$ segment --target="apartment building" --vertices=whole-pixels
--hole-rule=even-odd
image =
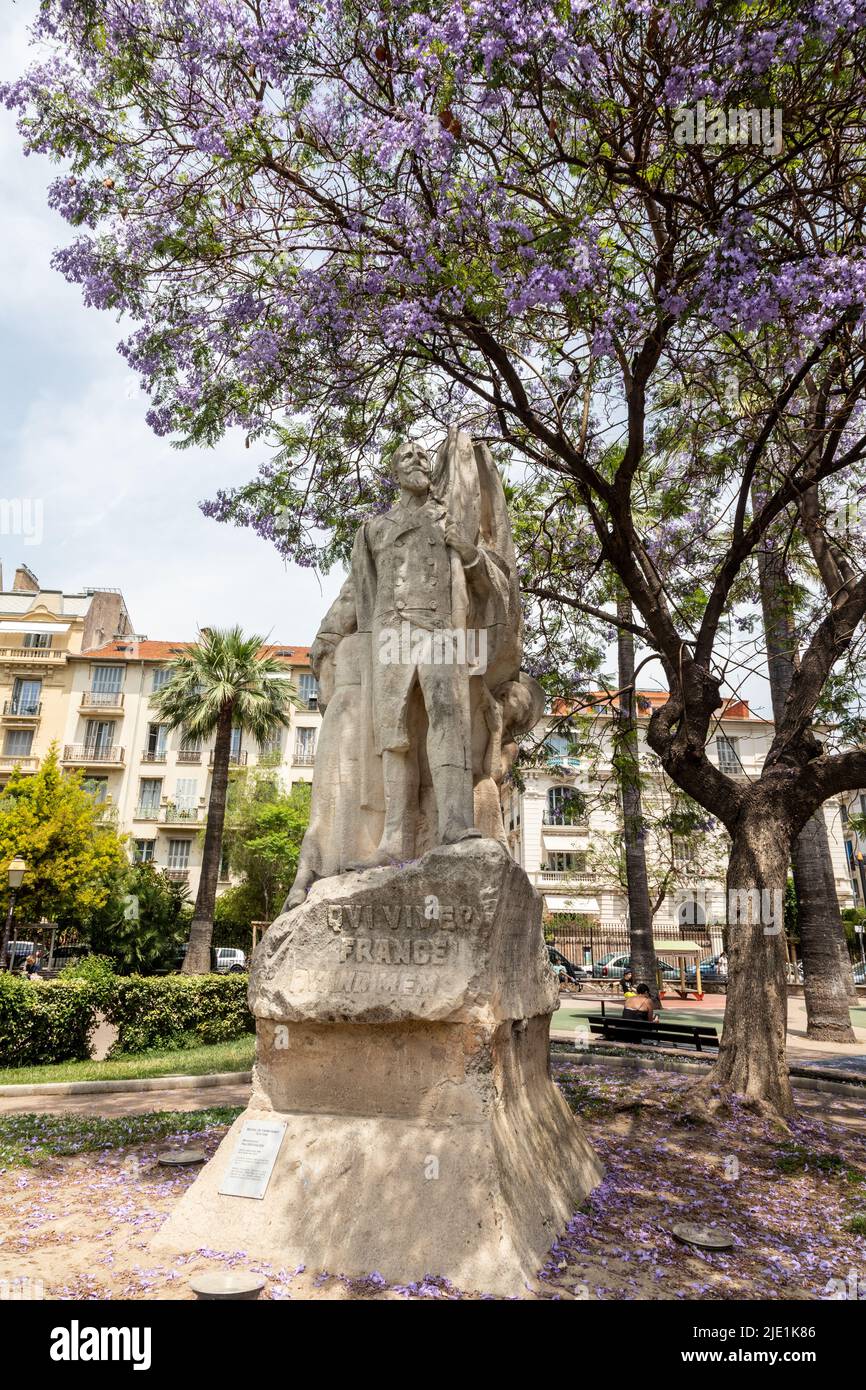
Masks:
[[[133,637],[114,641],[70,657],[71,678],[62,741],[63,765],[84,771],[88,787],[120,829],[129,836],[131,857],[140,862],[153,862],[175,880],[186,882],[193,896],[197,890],[201,861],[201,832],[206,817],[213,761],[213,740],[195,740],[180,730],[170,731],[156,718],[150,698],[171,675],[170,662],[190,644]],[[264,759],[271,763],[288,791],[295,782],[311,782],[320,714],[318,710],[316,681],[309,667],[309,648],[272,645],[265,651],[285,664],[300,703],[290,711],[291,725],[265,748],[237,729],[233,731],[231,767],[254,766]]]
[[[612,764],[614,719],[607,704],[599,704],[575,711],[573,720],[564,705],[550,710],[533,733],[531,764],[521,768],[522,787],[508,785],[503,791],[503,810],[509,847],[543,897],[546,910],[557,921],[572,918],[610,928],[622,927],[627,919],[627,897],[621,854],[621,814]],[[641,691],[638,696],[644,810],[649,822],[661,828],[647,833],[646,844],[651,896],[660,900],[653,923],[659,935],[708,935],[706,929],[726,921],[727,836],[708,816],[706,827],[690,835],[677,835],[678,795],[646,744],[646,730],[652,710],[667,699],[665,692]],[[753,714],[744,700],[728,700],[719,711],[708,748],[709,757],[727,774],[744,781],[758,776],[773,737],[773,724]],[[854,865],[845,844],[842,801],[838,797],[824,806],[837,893],[842,908],[852,906]]]
[[[16,569],[11,587],[5,588],[0,568],[0,705],[3,721],[0,736],[0,786],[5,782],[14,767],[34,772],[51,743],[61,739],[67,716],[72,674],[71,659],[82,651],[133,631],[122,593],[116,589],[94,587],[71,593],[43,588],[31,570],[23,564]]]

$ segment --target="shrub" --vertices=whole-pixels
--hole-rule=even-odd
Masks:
[[[100,1005],[97,993],[86,980],[61,980],[35,983],[3,973],[0,977],[0,1066],[12,1067],[88,1059],[90,1055],[90,1036],[95,1026],[97,1011]]]
[[[105,1008],[113,996],[117,981],[112,961],[108,956],[91,955],[83,958],[79,961],[66,967],[60,974],[59,979],[63,981],[85,981],[91,988],[93,996],[100,1008]]]
[[[255,1030],[255,1022],[246,1003],[247,975],[227,975],[147,977],[133,976],[118,978],[114,994],[106,1009],[106,1017],[119,1028],[119,1036],[111,1050],[111,1056],[172,1048],[184,1048],[230,1040]]]

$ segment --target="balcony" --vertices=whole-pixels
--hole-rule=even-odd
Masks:
[[[180,748],[177,753],[177,762],[185,764],[200,764],[202,760],[202,749],[190,749]]]
[[[162,808],[159,814],[159,825],[174,826],[201,823],[202,813],[199,807],[187,808],[169,805]]]
[[[578,887],[594,887],[601,883],[602,879],[600,875],[579,870],[567,871],[541,870],[536,876],[536,882],[543,884],[572,885]]]
[[[38,720],[41,714],[41,701],[36,702],[14,699],[4,701],[3,714],[3,719],[29,723]]]
[[[295,752],[292,757],[292,765],[302,767],[312,767],[315,762],[315,753]]]
[[[135,807],[133,814],[133,819],[142,821],[155,822],[159,821],[160,809],[158,804],[141,804]]]
[[[111,716],[122,716],[124,696],[122,692],[106,692],[86,691],[82,693],[79,706],[80,710],[85,711],[97,710],[101,713]]]
[[[77,745],[65,745],[62,762],[82,766],[102,766],[107,765],[122,766],[124,762],[125,749],[118,745],[93,746],[76,744]]]
[[[162,867],[162,871],[170,881],[179,883],[188,881],[189,875],[189,868],[166,867],[157,865],[158,868]]]
[[[26,663],[62,663],[66,661],[66,652],[49,648],[24,647],[20,646],[0,648],[0,661],[6,661]]]
[[[542,821],[544,830],[550,830],[576,833],[587,832],[589,827],[587,815],[570,821],[564,813],[558,813],[545,812]]]
[[[22,755],[0,754],[0,774],[11,772],[15,767],[24,772],[34,772],[38,769],[39,758],[28,755]]]
[[[141,754],[141,761],[151,763],[164,764],[166,761],[166,751],[164,749],[156,751],[144,750]]]
[[[238,752],[230,754],[229,761],[229,766],[244,766],[247,762],[247,751],[242,750]],[[210,751],[209,762],[212,767],[214,761],[214,751]]]

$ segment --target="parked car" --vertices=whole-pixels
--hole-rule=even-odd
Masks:
[[[241,973],[246,971],[248,967],[245,954],[240,948],[218,947],[211,947],[211,970],[215,973]],[[177,948],[174,970],[180,971],[187,952],[188,942]]]
[[[607,955],[596,963],[594,973],[598,976],[609,978],[621,978],[627,968],[631,968],[631,963],[629,955],[625,953]],[[679,978],[679,968],[666,961],[658,961],[663,978]]]
[[[216,973],[241,973],[247,971],[247,960],[244,952],[237,948],[218,947],[213,949],[213,967]]]
[[[585,968],[577,965],[571,961],[553,946],[548,945],[548,957],[552,966],[563,968],[570,984],[578,990],[582,990],[585,973]]]
[[[32,941],[25,941],[19,940],[15,942],[9,941],[8,950],[11,963],[12,970],[20,969],[27,957],[36,951],[36,944]]]

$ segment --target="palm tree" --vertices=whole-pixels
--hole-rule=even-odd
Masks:
[[[198,642],[173,661],[170,680],[152,697],[151,703],[159,719],[171,729],[182,728],[188,736],[206,738],[215,733],[211,784],[200,880],[182,973],[209,973],[214,913],[221,856],[233,728],[248,731],[263,745],[273,739],[280,727],[289,725],[291,704],[296,701],[284,666],[263,652],[263,639],[257,635],[246,637],[238,626],[227,630],[201,629]]]

